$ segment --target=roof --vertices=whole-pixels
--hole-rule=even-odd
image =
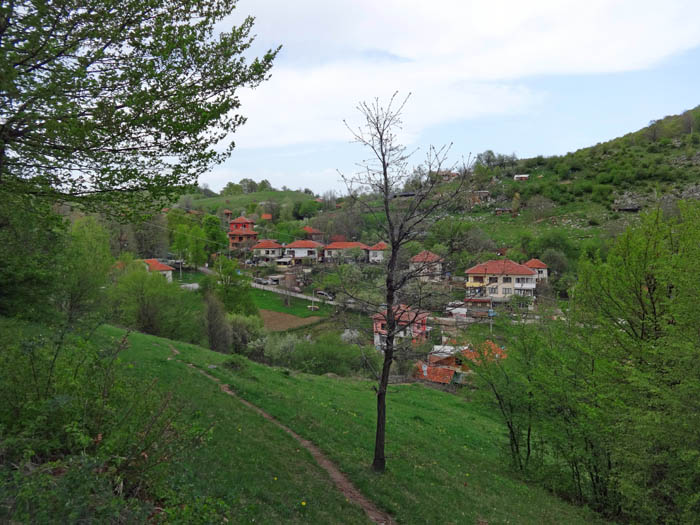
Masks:
[[[393,307],[395,317],[399,322],[403,322],[407,324],[417,322],[427,318],[429,316],[429,312],[420,310],[414,310],[409,306],[404,304],[400,304]],[[373,320],[386,320],[387,309],[372,316]]]
[[[466,274],[487,275],[524,275],[531,276],[537,273],[532,269],[508,259],[504,259],[502,260],[490,260],[472,267],[465,271]]]
[[[337,234],[339,235],[334,235],[330,237],[331,242],[343,242],[347,240],[345,235],[343,235]]]
[[[240,228],[242,229],[231,230],[228,232],[229,236],[235,237],[236,236],[258,235],[259,232],[256,231],[249,228]]]
[[[223,214],[228,215],[232,215],[233,212],[232,211],[228,209],[224,209],[223,212]]]
[[[452,381],[455,371],[449,368],[428,365],[422,361],[417,361],[416,366],[415,377],[437,383],[448,384]]]
[[[347,242],[337,241],[333,242],[325,247],[326,250],[340,250],[358,248],[365,250],[371,249],[366,245],[360,242]]]
[[[547,269],[548,267],[545,263],[540,260],[536,258],[533,258],[528,261],[524,263],[524,265],[530,268],[537,269]]]
[[[379,242],[369,248],[370,251],[383,251],[388,249],[390,247],[385,242],[381,241],[379,241]]]
[[[254,224],[256,223],[252,220],[248,218],[241,216],[237,218],[230,221],[230,223],[249,224]]]
[[[260,218],[262,219],[260,220],[272,220],[272,214],[267,213],[263,213]]]
[[[170,266],[160,262],[156,259],[144,259],[143,262],[147,264],[149,271],[155,271],[159,272],[168,271],[172,271],[175,269]]]
[[[442,257],[430,251],[424,250],[410,259],[411,262],[426,263],[439,262],[443,261]]]
[[[264,239],[259,242],[259,243],[252,247],[252,249],[281,249],[282,245],[273,240],[268,239]]]
[[[302,228],[306,233],[313,234],[323,234],[323,232],[310,226],[305,226]]]
[[[298,249],[296,248],[305,249],[309,249],[322,248],[323,246],[322,244],[315,241],[309,240],[298,240],[284,246],[287,248]]]

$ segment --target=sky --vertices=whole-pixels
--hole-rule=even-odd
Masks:
[[[240,0],[234,13],[219,25],[225,31],[248,15],[255,17],[253,54],[283,45],[267,81],[255,89],[240,89],[241,113],[249,120],[230,137],[237,144],[230,159],[199,179],[218,192],[228,181],[268,179],[274,187],[310,188],[317,193],[345,190],[338,173],[351,174],[368,154],[352,137],[344,123],[359,125],[358,102],[386,100],[397,90],[400,97],[410,95],[404,111],[400,141],[415,151],[414,164],[421,164],[429,147],[452,143],[451,160],[457,163],[487,149],[523,157],[561,154],[614,138],[647,125],[650,121],[700,105],[700,7],[698,0],[527,0],[431,0],[382,0]]]

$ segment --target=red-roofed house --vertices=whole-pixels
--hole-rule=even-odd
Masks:
[[[360,242],[333,242],[324,248],[324,259],[351,258],[353,250],[362,250],[362,256],[363,260],[366,260],[367,254],[370,248],[366,245]]]
[[[302,228],[305,233],[307,238],[317,242],[322,242],[323,240],[324,233],[319,230],[307,225]]]
[[[443,259],[438,255],[430,251],[424,250],[410,259],[409,270],[418,274],[421,281],[439,281],[442,276],[442,271]]]
[[[458,346],[435,345],[427,357],[427,361],[418,361],[415,366],[414,377],[428,381],[446,384],[451,382],[460,383],[464,381],[464,373],[471,373],[469,364],[473,362],[479,364],[482,360],[491,361],[506,358],[505,349],[498,347],[493,341],[488,340],[476,347],[470,345],[458,347]]]
[[[273,219],[272,214],[268,213],[262,213],[260,217],[261,220],[270,221]]]
[[[285,256],[293,260],[293,264],[299,264],[305,259],[310,259],[314,261],[318,261],[321,258],[323,250],[323,245],[313,240],[297,240],[285,246]]]
[[[513,295],[519,295],[533,297],[536,285],[537,271],[508,259],[502,260],[490,260],[470,268],[466,272],[468,279],[466,283],[467,298],[474,298],[487,297],[494,302],[501,302],[506,301]]]
[[[273,240],[267,239],[263,239],[253,246],[252,250],[255,258],[263,261],[267,263],[271,262],[282,256],[284,249],[282,245]]]
[[[230,249],[245,249],[251,244],[257,241],[258,232],[254,231],[253,229],[255,222],[252,220],[242,216],[230,221],[228,234]]]
[[[174,268],[166,264],[162,263],[156,259],[144,259],[143,261],[147,268],[148,272],[157,272],[164,276],[168,282],[172,282],[172,272]]]
[[[410,338],[413,344],[419,344],[426,341],[430,329],[427,325],[427,321],[429,313],[425,311],[411,309],[408,305],[401,304],[394,306],[393,310],[399,329],[395,335],[395,341]],[[387,333],[386,324],[387,309],[382,312],[373,315],[374,343],[376,348],[380,350],[385,346]]]
[[[382,263],[385,257],[385,253],[389,248],[388,244],[382,241],[380,241],[374,245],[369,248],[369,263]]]
[[[537,281],[544,280],[548,280],[548,267],[545,263],[540,260],[536,258],[533,258],[523,264],[537,272]]]

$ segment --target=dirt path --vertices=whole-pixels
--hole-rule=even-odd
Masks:
[[[196,369],[210,380],[218,384],[221,391],[234,398],[292,436],[299,444],[309,451],[319,466],[327,472],[338,489],[350,501],[361,507],[373,523],[388,525],[395,523],[388,514],[382,511],[363,495],[327,456],[312,442],[302,437],[257,406],[235,394],[227,385],[222,383],[219,379],[196,367],[190,363],[186,363],[188,367]],[[176,355],[180,353],[170,344],[171,351]]]

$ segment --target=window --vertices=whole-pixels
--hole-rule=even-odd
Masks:
[[[498,277],[492,277],[494,276],[490,277],[489,278],[489,283],[497,283],[498,281]]]
[[[495,287],[489,287],[489,294],[494,295],[498,293],[498,288],[497,286]]]
[[[503,288],[502,291],[504,295],[511,295],[512,293],[512,288]]]
[[[504,276],[502,280],[503,283],[510,283],[512,282],[512,278],[508,276]]]
[[[479,276],[480,277],[472,277],[472,282],[478,283],[482,283],[484,282],[483,277]]]

